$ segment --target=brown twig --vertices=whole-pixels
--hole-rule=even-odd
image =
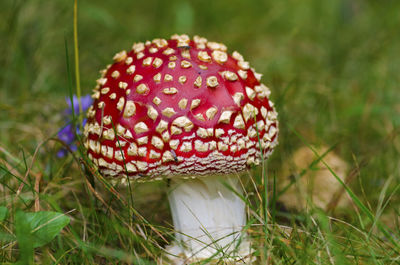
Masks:
[[[34,186],[35,192],[35,212],[41,211],[40,210],[40,202],[39,198],[40,186],[41,174],[37,174],[35,177],[35,188]]]
[[[35,159],[40,148],[45,142],[41,142],[36,148],[34,154],[33,154],[31,163],[27,170],[23,179],[16,193],[16,197],[17,195],[18,197],[21,192],[28,177],[30,173],[32,168],[35,161]]]

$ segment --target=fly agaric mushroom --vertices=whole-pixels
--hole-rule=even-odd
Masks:
[[[157,179],[168,178],[172,181],[168,195],[176,234],[176,242],[167,248],[170,253],[193,261],[212,257],[219,258],[234,252],[238,259],[252,252],[245,239],[239,240],[244,234],[242,230],[246,223],[245,203],[234,193],[243,194],[236,174],[260,163],[260,159],[268,157],[277,143],[277,114],[269,98],[270,90],[260,82],[261,75],[254,71],[238,52],[229,55],[225,45],[196,36],[192,40],[186,35],[174,35],[170,40],[158,39],[144,43],[135,43],[129,52],[123,51],[114,55],[114,63],[102,71],[93,95],[95,102],[88,112],[88,120],[84,132],[86,138],[85,143],[89,157],[103,174],[125,182],[127,177],[135,179]]]

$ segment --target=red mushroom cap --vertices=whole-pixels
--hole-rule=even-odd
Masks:
[[[273,103],[269,100],[270,90],[260,82],[261,75],[254,72],[238,52],[228,56],[225,45],[208,41],[204,38],[195,36],[191,41],[187,35],[174,35],[170,40],[156,39],[151,42],[134,44],[130,52],[123,51],[114,55],[114,63],[102,71],[103,76],[97,80],[98,84],[93,94],[94,104],[88,111],[88,120],[84,132],[86,138],[85,143],[89,157],[104,175],[127,175],[133,177],[149,176],[154,177],[178,175],[195,175],[226,174],[242,171],[250,165],[259,163],[262,151],[264,159],[268,157],[277,143],[278,122]]]

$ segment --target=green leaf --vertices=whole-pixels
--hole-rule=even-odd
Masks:
[[[23,216],[24,220],[16,220],[17,222],[29,224],[30,232],[33,248],[40,247],[48,243],[58,235],[65,226],[69,223],[70,219],[65,215],[61,213],[46,211],[40,211],[42,212],[28,213],[24,213]],[[19,236],[17,232],[17,237]]]
[[[0,206],[0,222],[4,221],[6,218],[8,214],[8,209],[6,207],[2,206]]]
[[[26,221],[26,214],[20,210],[17,210],[15,214],[15,225],[16,235],[20,252],[19,259],[16,264],[33,264],[34,249],[33,245],[34,239],[31,233],[31,228],[29,222]]]

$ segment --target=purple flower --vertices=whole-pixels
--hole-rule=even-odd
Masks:
[[[85,111],[92,105],[93,101],[90,94],[83,96],[80,98],[82,107],[82,110]],[[72,102],[74,110],[74,114],[77,115],[79,114],[79,104],[78,97],[75,95],[73,95]],[[69,108],[66,110],[66,114],[68,115],[72,115],[72,111],[71,102],[70,98],[66,98]]]
[[[72,121],[72,112],[71,101],[68,97],[66,100],[69,106],[69,108],[65,110],[65,115],[68,122],[58,133],[58,138],[70,147],[72,151],[76,151],[77,147],[75,144],[77,134],[80,134],[79,124],[74,128]],[[85,112],[91,105],[93,101],[90,95],[85,96],[81,97],[82,111]],[[73,95],[73,102],[74,114],[77,115],[79,114],[79,103],[77,95]],[[57,153],[57,157],[61,158],[67,155],[67,148],[61,148]],[[87,119],[83,119],[82,124],[82,128],[86,123]]]

